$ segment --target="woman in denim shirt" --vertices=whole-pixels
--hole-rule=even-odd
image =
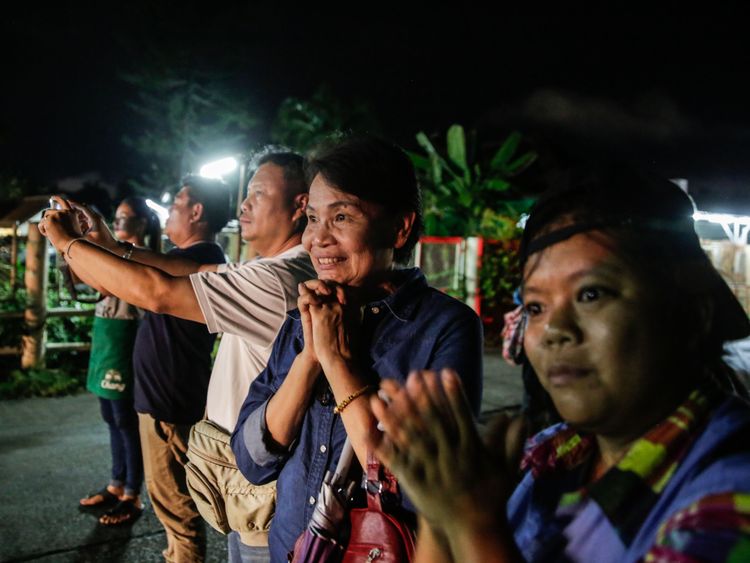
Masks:
[[[244,404],[231,442],[240,469],[251,482],[259,484],[278,479],[277,507],[269,538],[272,561],[284,561],[311,517],[325,472],[334,470],[347,434],[361,465],[367,458],[367,444],[378,431],[366,396],[373,393],[382,377],[403,382],[410,370],[452,367],[461,375],[474,415],[479,411],[482,382],[482,329],[478,316],[467,306],[429,286],[419,269],[396,269],[396,264],[407,262],[421,230],[421,203],[413,167],[404,151],[391,144],[374,138],[352,138],[310,161],[308,171],[312,180],[303,243],[310,254],[319,278],[301,285],[297,311],[292,312],[276,340],[267,367],[253,383]]]

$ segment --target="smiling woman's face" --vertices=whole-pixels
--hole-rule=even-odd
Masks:
[[[389,240],[387,224],[391,223],[383,217],[381,206],[363,200],[329,185],[319,173],[311,184],[307,209],[308,223],[302,238],[303,245],[310,254],[319,279],[328,280],[355,287],[366,285],[376,280],[393,267],[393,241]]]
[[[543,386],[550,394],[561,416],[576,427],[606,435],[614,435],[643,430],[658,421],[677,405],[685,388],[669,368],[670,358],[674,359],[669,333],[668,312],[660,308],[651,286],[615,253],[613,240],[598,232],[578,234],[530,256],[524,274],[523,300],[528,319],[524,342],[524,349]]]

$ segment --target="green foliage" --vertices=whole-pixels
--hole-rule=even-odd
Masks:
[[[145,171],[135,185],[141,193],[158,192],[175,185],[185,173],[196,171],[204,159],[243,151],[249,144],[250,134],[259,122],[252,112],[249,99],[232,86],[230,81],[214,72],[200,71],[184,61],[172,62],[156,61],[153,65],[136,73],[125,74],[121,77],[136,89],[135,100],[129,105],[133,112],[140,117],[143,127],[137,135],[123,136],[123,142],[139,154],[145,166]]]
[[[533,150],[517,156],[521,135],[517,132],[511,133],[487,162],[483,162],[476,158],[476,141],[473,132],[468,143],[462,125],[452,125],[446,134],[445,155],[441,154],[425,133],[418,133],[416,139],[425,154],[409,153],[420,179],[424,195],[425,233],[429,235],[450,236],[481,236],[493,239],[508,240],[518,235],[517,223],[521,213],[530,208],[531,200],[514,197],[512,179],[525,170],[536,160],[537,155]]]
[[[15,347],[20,346],[22,333],[24,328],[24,322],[23,318],[15,318],[0,320],[0,347]],[[26,304],[26,296],[24,290],[18,290],[14,293],[10,293],[8,280],[4,278],[0,283],[0,294],[2,294],[2,299],[0,299],[0,312],[9,312],[22,311]]]
[[[9,399],[36,396],[49,397],[71,394],[83,389],[85,381],[79,372],[71,375],[68,370],[58,369],[37,369],[23,370],[18,369],[11,371],[8,378],[0,381],[0,399]]]
[[[502,346],[501,334],[503,326],[503,314],[514,308],[513,295],[521,280],[520,266],[518,256],[519,238],[502,241],[485,241],[484,251],[479,276],[482,299],[482,316],[485,327],[485,343],[490,346]]]
[[[88,361],[88,352],[60,351],[46,353],[46,368],[23,370],[19,369],[19,356],[0,356],[0,398],[12,398],[32,396],[53,396],[71,393],[80,390],[84,384]],[[47,342],[90,342],[93,316],[64,318],[58,317],[48,317],[46,324]],[[75,302],[61,282],[61,274],[53,265],[49,272],[49,289],[47,295],[47,309],[63,306],[73,306],[83,310],[92,308],[93,305]],[[22,312],[27,304],[27,294],[24,287],[19,287],[13,292],[9,291],[9,277],[4,276],[0,278],[0,312]],[[25,330],[23,318],[3,319],[0,323],[0,347],[19,347]],[[24,270],[21,264],[18,274],[18,278],[22,283]]]
[[[301,152],[306,152],[322,142],[349,130],[364,131],[376,133],[379,128],[372,109],[366,102],[356,101],[352,103],[344,103],[334,95],[330,88],[325,85],[318,88],[310,99],[289,97],[282,101],[271,129],[271,136],[273,141]]]
[[[521,215],[531,207],[534,199],[524,198],[513,182],[515,178],[535,162],[537,155],[533,150],[519,154],[521,135],[517,132],[511,133],[494,153],[485,158],[479,158],[475,133],[469,133],[469,139],[460,125],[453,125],[447,130],[444,151],[440,152],[422,131],[417,136],[417,140],[424,153],[410,153],[423,188],[426,234],[440,236],[479,236],[485,238],[479,279],[486,338],[489,343],[496,343],[502,327],[502,314],[512,307],[512,294],[520,280],[517,249],[521,231],[517,226]]]
[[[520,272],[518,258],[518,239],[507,241],[499,241],[495,243],[490,243],[485,246],[480,273],[480,288],[486,307],[508,307],[507,301],[520,282]]]
[[[48,317],[46,324],[47,338],[49,342],[90,342],[93,323],[93,316],[77,316],[73,317]],[[91,303],[82,303],[73,299],[68,290],[62,283],[62,275],[57,268],[52,267],[49,272],[50,278],[50,289],[47,294],[47,309],[62,307],[73,307],[83,311],[92,309],[96,306]]]

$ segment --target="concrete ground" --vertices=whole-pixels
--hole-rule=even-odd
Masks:
[[[96,514],[78,512],[78,499],[107,483],[109,473],[109,451],[107,430],[99,415],[97,400],[92,394],[84,393],[76,396],[44,399],[40,398],[0,402],[0,562],[32,561],[45,563],[124,562],[150,563],[162,561],[161,551],[166,547],[165,533],[147,502],[143,516],[131,527],[111,528],[98,525]],[[521,389],[520,370],[509,367],[500,359],[497,350],[485,354],[485,388],[482,412],[486,415],[520,404]],[[209,527],[208,562],[218,562],[227,560],[225,537]]]

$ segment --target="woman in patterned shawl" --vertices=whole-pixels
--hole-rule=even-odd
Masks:
[[[386,431],[376,451],[389,464],[423,516],[418,561],[697,561],[750,560],[750,410],[732,373],[722,361],[722,343],[749,335],[748,317],[705,255],[694,230],[692,200],[673,184],[619,168],[609,167],[571,175],[541,198],[530,214],[522,240],[524,352],[564,421],[528,440],[520,469],[506,463],[508,446],[500,439],[483,444],[465,406],[459,382],[453,372],[411,374],[405,386],[384,381],[380,398],[372,398],[373,411]]]

